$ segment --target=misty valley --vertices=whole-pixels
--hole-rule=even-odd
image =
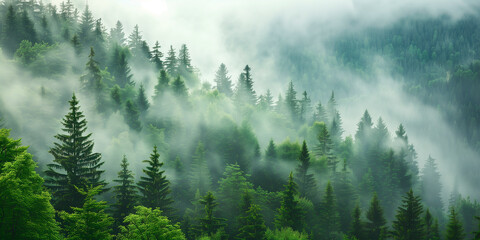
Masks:
[[[274,240],[312,239],[319,240],[441,240],[480,239],[480,3],[473,0],[406,2],[387,6],[378,0],[325,2],[321,1],[198,1],[105,0],[89,3],[79,0],[0,0],[0,239],[144,240],[209,239]]]

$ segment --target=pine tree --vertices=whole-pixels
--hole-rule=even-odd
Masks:
[[[5,16],[5,20],[3,30],[3,36],[2,41],[4,49],[9,56],[12,57],[17,48],[21,40],[21,38],[19,28],[19,24],[14,7],[10,4],[7,9],[7,12]]]
[[[398,208],[396,218],[393,222],[393,234],[396,238],[409,240],[422,239],[424,238],[424,224],[422,220],[423,209],[420,197],[414,195],[411,189],[403,198],[402,205]]]
[[[113,207],[115,208],[113,216],[114,216],[116,224],[114,225],[118,226],[122,225],[125,217],[134,212],[134,207],[136,204],[137,199],[137,195],[136,188],[134,184],[134,177],[132,171],[128,169],[129,164],[125,155],[124,154],[121,164],[121,171],[118,172],[118,178],[113,181],[119,185],[114,186],[114,190],[116,201]]]
[[[381,234],[385,232],[386,231],[386,227],[385,226],[387,222],[383,215],[383,210],[380,204],[376,193],[375,192],[371,201],[370,206],[367,212],[367,215],[366,230],[368,237],[368,239],[379,239]]]
[[[113,100],[114,104],[115,110],[119,110],[121,106],[122,103],[120,91],[120,87],[119,86],[115,84],[112,89],[110,93],[111,99]]]
[[[101,189],[101,185],[92,189],[88,189],[87,192],[79,190],[84,197],[85,200],[82,207],[73,207],[73,213],[60,212],[60,217],[64,222],[64,230],[66,233],[68,239],[101,239],[108,240],[114,237],[110,234],[111,228],[114,221],[112,217],[104,211],[108,208],[105,201],[97,201],[93,198]]]
[[[139,26],[135,24],[133,32],[129,35],[128,40],[128,45],[131,51],[133,56],[138,57],[142,56],[142,44],[143,42],[142,37],[140,33]]]
[[[193,68],[191,64],[191,61],[189,51],[186,45],[187,44],[182,44],[181,49],[180,47],[178,58],[179,64],[178,68],[180,73],[183,73],[183,75],[194,72],[193,71]]]
[[[328,119],[327,114],[325,109],[321,103],[320,100],[315,108],[315,110],[313,118],[314,121],[322,122],[327,123],[328,121]]]
[[[257,100],[255,91],[254,90],[253,85],[253,81],[251,73],[251,69],[247,64],[244,69],[245,83],[245,88],[247,95],[248,102],[252,105],[255,105]]]
[[[161,170],[163,163],[159,161],[160,155],[157,150],[157,146],[154,145],[153,152],[150,156],[149,160],[142,161],[149,165],[143,170],[146,176],[142,176],[140,181],[138,183],[138,187],[141,193],[140,202],[143,206],[151,208],[159,208],[164,214],[168,215],[172,213],[171,205],[173,201],[170,196],[170,187],[169,189],[170,182],[166,178],[164,170]]]
[[[78,35],[76,34],[74,34],[74,35],[70,41],[75,51],[75,53],[77,56],[81,54],[82,50],[82,46]]]
[[[458,213],[456,212],[454,206],[450,208],[449,220],[446,227],[446,232],[445,239],[448,240],[461,240],[465,239],[465,234],[464,229],[462,223],[458,217]]]
[[[62,122],[64,134],[58,134],[54,137],[59,140],[59,143],[54,143],[55,146],[48,151],[54,156],[54,163],[48,164],[48,168],[45,172],[48,177],[46,181],[48,187],[52,190],[54,207],[58,210],[71,211],[70,207],[79,207],[84,203],[85,196],[80,193],[78,189],[84,190],[89,186],[97,187],[106,185],[104,181],[100,179],[104,171],[99,169],[103,164],[100,153],[93,153],[93,149],[94,145],[93,140],[90,140],[91,134],[85,134],[87,122],[78,105],[79,103],[74,93],[70,102],[70,112],[63,118]]]
[[[438,226],[438,221],[435,219],[434,221],[433,217],[430,212],[428,208],[425,213],[425,217],[424,217],[423,221],[425,228],[425,239],[428,240],[439,240],[440,238]]]
[[[312,201],[315,194],[315,190],[316,186],[315,181],[313,174],[309,174],[308,172],[310,165],[310,157],[306,143],[304,139],[302,146],[302,150],[299,157],[300,162],[297,167],[296,182],[298,186],[298,189],[300,197],[306,197]]]
[[[165,68],[167,72],[170,76],[176,76],[177,74],[177,65],[178,59],[177,59],[175,51],[172,46],[170,46],[170,50],[168,52],[167,57],[165,60]]]
[[[319,125],[319,132],[317,136],[318,142],[317,147],[316,145],[315,151],[316,155],[320,157],[326,157],[328,167],[330,168],[332,176],[335,175],[336,170],[336,166],[338,163],[338,161],[336,157],[333,152],[333,144],[329,133],[327,128],[325,124],[321,122]]]
[[[202,195],[206,193],[210,189],[211,183],[211,179],[208,167],[206,162],[205,155],[205,151],[203,143],[199,142],[196,148],[191,166],[190,185],[190,191],[193,192],[199,190]]]
[[[80,42],[84,47],[91,47],[94,41],[93,35],[94,25],[95,20],[94,19],[88,5],[86,5],[85,9],[82,15],[81,23],[80,23],[78,35]]]
[[[157,84],[155,87],[155,93],[154,98],[157,99],[165,93],[166,90],[167,92],[169,85],[169,81],[170,81],[165,70],[161,70],[159,75]]]
[[[250,208],[248,210],[244,219],[244,225],[239,229],[240,233],[238,237],[245,240],[264,240],[265,238],[266,228],[264,220],[259,206],[255,204],[251,204]]]
[[[121,46],[124,46],[126,41],[122,23],[119,21],[117,21],[115,26],[116,27],[111,29],[110,34],[111,41],[113,42],[113,45],[117,44]]]
[[[151,60],[155,65],[155,66],[158,72],[164,69],[163,61],[162,60],[163,54],[160,50],[161,47],[158,41],[156,41],[152,51],[151,54],[152,55]]]
[[[328,182],[323,199],[321,204],[320,219],[320,235],[321,239],[329,240],[330,239],[334,239],[338,236],[340,228],[339,215],[337,210],[336,199],[334,193],[333,188],[330,182]]]
[[[136,131],[141,131],[142,127],[140,122],[139,119],[139,112],[137,108],[134,103],[133,104],[131,100],[127,100],[125,107],[125,121],[129,126],[131,128]]]
[[[227,97],[232,97],[233,93],[232,89],[231,76],[228,76],[228,71],[225,65],[225,64],[222,63],[217,71],[215,75],[215,79],[214,80],[217,86],[217,88],[220,93],[224,93]]]
[[[148,101],[145,92],[145,88],[144,90],[143,84],[140,84],[140,86],[137,98],[137,105],[139,110],[141,114],[145,114],[145,113],[148,109],[150,107],[150,103]]]
[[[351,227],[350,231],[350,235],[351,237],[355,237],[358,240],[363,240],[365,235],[364,224],[361,219],[361,211],[359,205],[357,204],[354,209],[352,219]]]
[[[201,232],[203,236],[211,236],[216,233],[218,229],[224,226],[223,221],[224,223],[225,219],[219,218],[214,216],[215,211],[215,207],[219,204],[215,201],[215,197],[212,192],[209,191],[205,196],[200,199],[200,203],[204,205],[205,213],[204,217],[200,218]]]
[[[187,97],[188,95],[188,91],[187,87],[186,87],[184,82],[181,78],[180,76],[176,76],[178,77],[173,81],[171,86],[172,90],[177,96],[182,97]]]
[[[95,50],[96,50],[97,56],[98,61],[100,66],[105,67],[106,61],[106,56],[105,35],[105,31],[101,21],[101,19],[99,19],[95,21],[95,26],[93,32],[93,41],[92,45]]]
[[[443,204],[441,198],[441,194],[442,188],[440,180],[440,174],[434,159],[429,156],[426,162],[422,171],[421,181],[422,191],[422,196],[424,201],[426,205],[432,208],[432,212],[435,217],[438,218],[442,215],[443,209]]]
[[[311,100],[306,91],[304,91],[302,95],[303,97],[300,101],[299,114],[300,120],[303,124],[307,119],[307,117],[306,115],[311,112]]]
[[[354,207],[354,203],[356,199],[355,189],[350,180],[350,175],[347,169],[346,161],[343,162],[343,167],[342,171],[335,176],[333,184],[334,188],[334,192],[337,200],[337,207],[339,215],[340,221],[340,230],[343,232],[348,232],[352,218],[351,212]]]
[[[290,81],[287,91],[285,95],[285,101],[289,116],[291,120],[297,120],[298,118],[299,111],[298,106],[298,102],[296,98],[296,96],[297,92],[295,91],[294,86],[292,81]]]
[[[480,218],[479,216],[475,216],[475,218],[478,222],[479,220],[479,226],[477,231],[472,233],[475,235],[474,236],[474,240],[480,240]]]
[[[304,215],[303,211],[298,204],[298,201],[294,198],[297,194],[297,186],[293,179],[293,173],[291,172],[289,176],[288,184],[285,185],[285,189],[282,195],[281,207],[278,209],[278,213],[275,220],[275,225],[278,229],[285,228],[289,227],[296,231],[302,231],[304,226]]]
[[[104,87],[103,78],[97,61],[94,60],[95,52],[91,46],[90,50],[89,59],[86,65],[86,70],[85,68],[86,73],[81,77],[81,81],[83,85],[84,90],[88,92],[92,92],[95,97],[96,108],[99,112],[103,112],[105,107],[106,100],[103,94]]]
[[[116,65],[115,70],[113,73],[114,76],[118,85],[123,88],[129,85],[133,86],[134,82],[131,80],[132,76],[130,66],[129,68],[128,62],[127,55],[125,51],[119,48],[118,48],[114,51],[119,51],[118,59],[114,60],[116,61]]]
[[[34,23],[32,21],[29,17],[27,12],[25,11],[23,11],[20,17],[21,35],[21,39],[29,41],[33,43],[37,42],[37,36],[36,31],[34,27]]]
[[[0,214],[0,239],[61,239],[58,233],[59,228],[55,220],[55,211],[53,207],[50,203],[50,193],[44,189],[42,177],[36,173],[35,169],[37,166],[36,162],[32,159],[32,155],[27,152],[27,147],[23,147],[20,140],[14,140],[9,137],[10,130],[6,129],[0,129],[0,207],[2,214]]]

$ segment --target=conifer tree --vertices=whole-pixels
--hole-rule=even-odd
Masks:
[[[81,22],[79,28],[78,36],[80,41],[81,45],[85,47],[89,47],[92,46],[93,42],[93,37],[94,23],[95,21],[91,12],[88,5],[86,5],[84,11],[82,15]]]
[[[184,74],[193,72],[193,68],[191,65],[191,61],[189,51],[186,45],[187,44],[182,44],[181,49],[180,47],[178,58],[179,64],[178,68],[179,68],[180,73],[184,73]]]
[[[448,240],[461,240],[465,239],[465,234],[464,229],[462,223],[458,217],[458,214],[453,206],[452,208],[451,206],[449,216],[449,220],[446,227],[446,232],[445,239]]]
[[[110,34],[111,41],[113,42],[113,45],[117,44],[121,46],[124,46],[126,41],[122,23],[119,21],[117,21],[115,26],[116,27],[111,29]]]
[[[225,94],[227,97],[231,97],[233,95],[231,79],[231,76],[228,76],[228,71],[225,65],[225,64],[222,63],[217,71],[215,75],[215,79],[214,80],[217,86],[218,91]]]
[[[478,228],[476,232],[473,232],[474,236],[474,240],[480,240],[480,218],[479,216],[475,216],[475,218],[479,223],[479,224]]]
[[[169,50],[167,56],[165,60],[165,68],[168,74],[173,77],[177,75],[177,71],[178,59],[177,59],[175,51],[171,45]]]
[[[423,201],[424,199],[425,204],[433,209],[432,213],[436,218],[440,217],[443,211],[443,204],[441,198],[441,194],[442,188],[440,180],[440,174],[434,159],[429,156],[422,171],[421,181]]]
[[[302,231],[304,226],[304,215],[303,211],[300,207],[297,200],[294,198],[297,194],[297,186],[293,179],[293,173],[291,172],[289,176],[288,184],[285,185],[285,189],[282,195],[281,207],[278,209],[278,213],[275,220],[275,225],[277,229],[283,228],[287,228],[289,227],[296,231]]]
[[[111,231],[111,227],[114,221],[112,217],[108,214],[105,211],[108,207],[105,201],[97,201],[93,198],[101,190],[101,186],[86,190],[88,191],[79,190],[84,197],[85,201],[81,207],[73,207],[73,213],[61,212],[60,217],[64,222],[64,229],[68,239],[102,239],[107,240],[112,239]]]
[[[328,119],[326,111],[324,107],[321,103],[320,101],[319,101],[315,108],[314,114],[313,117],[314,123],[315,121],[327,123],[328,121]]]
[[[411,189],[403,198],[402,205],[398,208],[396,218],[393,222],[393,234],[396,238],[409,240],[420,239],[424,239],[424,224],[422,220],[423,209],[420,197],[414,195]]]
[[[125,121],[129,126],[131,128],[136,131],[141,131],[142,127],[140,122],[139,119],[139,112],[137,108],[134,103],[133,104],[131,100],[127,100],[126,104],[125,105]]]
[[[80,110],[79,103],[74,93],[70,102],[70,112],[63,118],[62,122],[64,134],[58,134],[54,137],[61,142],[54,143],[54,147],[50,149],[49,153],[53,155],[54,159],[52,164],[47,164],[48,168],[45,172],[48,178],[46,180],[47,186],[52,190],[54,207],[58,210],[69,211],[71,207],[79,207],[83,204],[85,196],[79,192],[79,189],[84,190],[89,186],[96,187],[105,185],[104,181],[100,179],[104,171],[99,169],[104,164],[101,161],[101,154],[93,152],[94,142],[90,140],[91,134],[85,134],[87,122],[83,114]]]
[[[161,169],[163,165],[163,162],[160,162],[160,155],[157,150],[157,146],[154,145],[153,152],[150,156],[149,160],[142,161],[149,165],[143,170],[146,176],[142,176],[140,181],[138,183],[138,187],[141,193],[140,202],[143,206],[150,208],[159,208],[164,214],[168,215],[172,213],[171,205],[173,201],[170,196],[170,182],[166,178],[165,171]]]
[[[187,97],[188,95],[188,91],[187,87],[186,87],[184,82],[181,78],[180,76],[176,76],[178,77],[173,81],[171,86],[172,90],[177,96],[182,97]]]
[[[306,91],[305,90],[302,94],[303,98],[300,100],[299,113],[300,120],[303,124],[307,119],[307,114],[310,113],[311,109],[311,100]]]
[[[310,165],[310,157],[306,143],[305,139],[302,145],[302,149],[299,158],[300,162],[297,167],[296,182],[298,186],[298,190],[300,197],[306,197],[312,200],[315,195],[315,190],[316,186],[315,181],[313,174],[309,174],[308,172]]]
[[[337,209],[336,200],[333,188],[330,182],[328,182],[323,199],[321,204],[320,219],[320,238],[325,240],[334,239],[339,235],[340,225],[339,219],[339,215]]]
[[[366,230],[368,237],[368,239],[379,239],[382,234],[386,232],[386,228],[385,226],[387,222],[383,215],[383,210],[381,206],[376,193],[375,192],[371,201],[370,206],[367,212],[367,215]]]
[[[82,45],[80,41],[79,36],[75,33],[70,41],[75,51],[75,53],[77,56],[81,54],[82,50]]]
[[[215,197],[212,192],[209,191],[205,196],[200,199],[200,203],[205,206],[204,207],[205,212],[204,217],[200,218],[200,222],[201,232],[203,236],[211,236],[217,232],[220,228],[224,226],[223,222],[226,220],[224,219],[213,216],[215,215],[215,208],[218,204],[215,199]]]
[[[206,162],[205,155],[205,151],[203,143],[199,142],[196,148],[191,166],[190,185],[190,191],[193,192],[199,190],[202,195],[206,193],[210,189],[211,183],[211,179],[208,167]]]
[[[158,71],[160,71],[164,69],[163,62],[162,60],[163,54],[160,50],[161,47],[158,41],[156,41],[152,51],[151,54],[152,55],[151,60],[154,63],[157,70]]]
[[[112,89],[110,93],[110,96],[113,101],[115,109],[115,110],[119,110],[121,106],[122,103],[120,91],[120,87],[119,86],[115,84]]]
[[[169,78],[165,70],[161,70],[158,79],[157,85],[155,85],[155,93],[154,98],[157,99],[161,96],[162,96],[164,92],[168,90],[169,84]]]
[[[298,108],[298,102],[296,98],[296,96],[297,92],[295,91],[294,86],[292,81],[290,81],[287,91],[285,95],[285,102],[287,109],[288,110],[290,119],[295,120],[299,119],[298,118],[299,109]]]
[[[356,204],[356,205],[353,212],[352,221],[350,231],[350,235],[351,237],[355,237],[358,240],[363,240],[365,236],[364,224],[361,219],[361,212],[360,208],[358,204]]]
[[[13,5],[8,5],[7,11],[4,22],[2,44],[5,51],[9,56],[13,56],[14,53],[18,47],[19,44],[22,39],[21,38],[19,28],[19,22],[17,18],[15,9],[14,9]]]
[[[96,51],[97,55],[97,59],[99,63],[99,65],[104,67],[106,64],[106,59],[105,38],[105,31],[101,21],[101,19],[99,19],[95,21],[95,26],[93,32],[93,41],[92,45],[93,47]]]
[[[260,207],[256,204],[252,204],[249,209],[246,213],[247,214],[244,220],[245,223],[240,229],[239,239],[250,240],[264,240],[265,238],[266,228],[265,223],[262,216]]]
[[[241,106],[246,103],[251,105],[255,107],[257,100],[255,92],[253,88],[253,82],[252,77],[250,72],[251,70],[250,68],[247,64],[243,72],[240,74],[235,93],[235,99],[237,103]]]
[[[21,39],[29,41],[33,43],[37,42],[37,36],[36,31],[34,27],[34,24],[28,15],[27,11],[24,10],[21,14],[20,18],[21,34]]]
[[[149,103],[145,93],[145,88],[144,90],[143,84],[140,84],[140,86],[137,98],[137,105],[139,110],[141,114],[145,114],[145,113],[148,109],[150,107],[150,103]]]
[[[106,101],[103,93],[104,87],[103,79],[98,63],[94,58],[96,54],[92,46],[90,49],[90,53],[88,57],[89,59],[86,65],[85,74],[81,78],[82,83],[85,90],[94,94],[96,102],[96,109],[100,112],[105,111],[105,103]]]
[[[118,57],[115,61],[116,66],[115,66],[113,74],[115,77],[116,81],[119,86],[123,88],[127,86],[128,85],[134,85],[134,83],[131,79],[132,77],[131,70],[128,64],[127,53],[122,49],[118,48],[117,47],[115,51],[119,51]]]
[[[428,240],[439,240],[440,238],[440,236],[438,226],[438,222],[435,218],[435,221],[429,210],[428,208],[425,213],[425,217],[424,217],[423,221],[425,228],[425,239]]]
[[[245,89],[247,93],[248,98],[247,96],[248,101],[251,105],[255,105],[257,100],[255,91],[254,90],[253,85],[253,81],[251,73],[251,69],[247,64],[244,69],[245,83]]]
[[[350,180],[350,175],[347,169],[346,161],[343,162],[343,167],[342,171],[335,176],[333,184],[334,188],[334,192],[337,200],[337,207],[339,215],[340,230],[344,232],[348,232],[352,218],[351,212],[354,207],[354,203],[356,198],[355,190]]]
[[[137,195],[136,188],[134,184],[134,177],[132,171],[127,168],[129,164],[125,155],[124,154],[121,164],[121,171],[118,172],[118,178],[113,181],[119,185],[114,186],[114,190],[116,202],[113,206],[115,209],[113,214],[115,219],[116,224],[114,225],[118,226],[122,225],[125,217],[134,212],[134,207],[137,201]]]
[[[133,30],[131,34],[129,35],[128,40],[128,45],[131,51],[133,56],[137,57],[141,57],[143,54],[142,48],[143,42],[142,37],[140,33],[139,26],[137,25],[135,25]]]
[[[34,171],[37,166],[36,162],[32,159],[32,155],[27,152],[27,147],[21,146],[20,140],[14,140],[9,137],[10,130],[6,129],[0,129],[0,207],[2,214],[0,214],[0,239],[61,239],[58,233],[59,228],[55,220],[55,211],[50,202],[50,193],[43,188],[43,178]]]
[[[336,166],[338,162],[337,158],[336,157],[333,152],[333,144],[329,133],[327,127],[324,122],[323,124],[322,121],[319,125],[319,131],[317,137],[318,143],[315,149],[315,152],[317,156],[322,157],[326,157],[328,167],[330,168],[332,176],[335,175],[336,170]]]

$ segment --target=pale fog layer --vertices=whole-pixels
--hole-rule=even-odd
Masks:
[[[454,21],[480,7],[480,1],[472,0],[411,0],[394,2],[386,0],[291,1],[265,0],[228,1],[220,0],[204,1],[182,0],[169,1],[149,0],[103,0],[88,2],[95,18],[101,18],[107,28],[113,27],[118,19],[124,24],[126,36],[132,31],[134,25],[138,24],[143,36],[151,47],[158,39],[165,53],[171,44],[177,50],[183,42],[189,47],[193,65],[201,71],[201,80],[212,82],[214,74],[221,62],[226,64],[234,81],[245,65],[249,64],[252,68],[257,93],[264,93],[267,88],[271,89],[275,96],[286,91],[288,81],[297,82],[277,66],[278,46],[300,46],[326,57],[332,55],[323,43],[328,39],[349,32],[360,31],[368,27],[387,27],[403,17],[419,17],[426,18],[447,15]],[[329,75],[334,75],[349,88],[336,94],[344,124],[345,136],[353,135],[364,110],[368,108],[374,122],[381,116],[385,121],[392,135],[399,124],[404,123],[410,142],[414,144],[419,155],[420,170],[429,154],[436,159],[442,175],[445,196],[449,193],[454,182],[458,181],[462,193],[476,198],[480,197],[476,187],[480,179],[475,170],[479,170],[479,156],[459,142],[462,138],[450,130],[450,124],[442,120],[440,112],[405,94],[400,83],[388,75],[389,61],[381,56],[372,56],[377,62],[376,80],[369,83],[344,69],[336,68],[329,69]],[[54,135],[60,130],[59,121],[68,110],[66,102],[78,86],[50,84],[48,80],[36,79],[33,83],[30,76],[14,68],[2,58],[0,76],[0,102],[23,134],[25,144],[32,145],[39,159],[52,159],[46,150],[53,145]],[[104,159],[121,158],[118,147],[129,156],[148,156],[152,148],[140,140],[123,122],[123,117],[113,115],[105,122],[86,106],[92,106],[86,98],[80,96],[83,109],[89,122],[89,132],[94,132],[95,150],[103,154]],[[325,86],[321,89],[307,88],[312,100],[326,102],[334,86]],[[42,85],[54,92],[59,99],[43,99],[37,94]],[[81,13],[87,1],[73,0]],[[142,80],[149,87],[153,86],[155,80]],[[134,164],[133,169],[138,171],[142,166]],[[263,150],[267,142],[260,142]],[[299,93],[306,89],[296,88]],[[323,81],[320,75],[317,81]],[[55,4],[62,2],[55,0]]]

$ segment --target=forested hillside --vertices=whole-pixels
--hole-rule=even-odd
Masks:
[[[372,28],[331,36],[325,41],[328,51],[315,54],[306,46],[271,45],[279,58],[274,61],[286,78],[281,92],[258,88],[256,83],[276,80],[258,79],[256,65],[226,66],[220,59],[213,79],[205,79],[187,45],[174,45],[159,39],[151,42],[143,37],[142,26],[136,25],[130,33],[125,31],[121,19],[113,26],[105,27],[101,16],[94,16],[88,5],[81,9],[68,0],[58,5],[32,0],[4,0],[0,5],[0,239],[357,239],[480,239],[480,206],[477,185],[479,163],[459,160],[477,154],[480,148],[480,100],[478,96],[480,73],[480,11],[454,20],[446,16],[431,18],[406,18],[382,28]],[[445,157],[439,152],[430,152],[419,160],[418,147],[441,144],[436,142],[414,146],[408,125],[400,124],[409,119],[395,119],[395,129],[379,115],[380,110],[362,108],[356,119],[344,119],[341,104],[359,106],[357,98],[347,95],[357,86],[339,79],[352,74],[375,84],[379,61],[394,65],[384,70],[401,83],[393,86],[413,100],[437,110],[461,142],[475,150],[445,161],[458,166],[448,177],[441,174],[437,158]],[[355,131],[349,132],[345,122],[356,122]],[[260,61],[269,54],[258,54]],[[460,179],[445,186],[452,179]],[[233,77],[230,72],[241,72]]]

